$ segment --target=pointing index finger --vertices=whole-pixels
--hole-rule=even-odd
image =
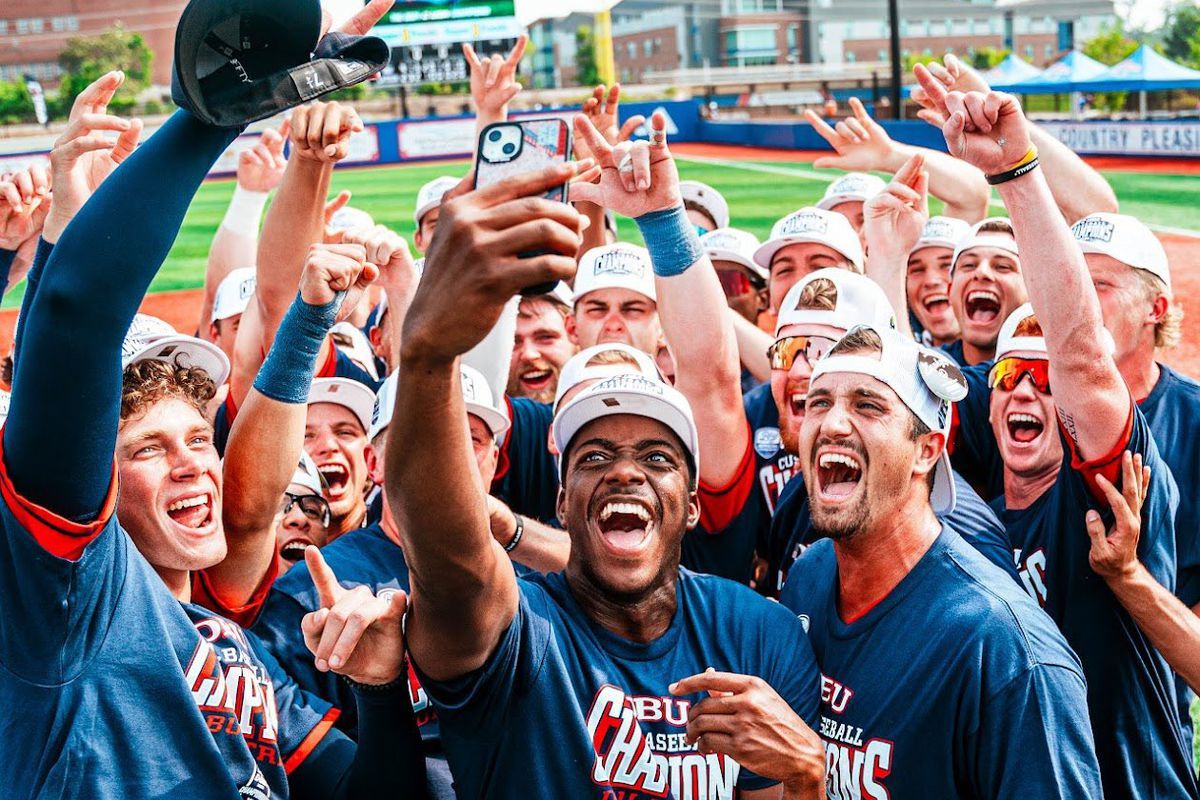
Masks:
[[[913,72],[920,86],[933,106],[938,110],[945,112],[946,108],[947,89],[941,82],[937,80],[929,70],[921,63],[914,66]]]
[[[325,561],[319,549],[315,546],[309,545],[305,550],[305,561],[318,593],[320,603],[322,608],[332,608],[345,591],[338,583],[335,575]]]

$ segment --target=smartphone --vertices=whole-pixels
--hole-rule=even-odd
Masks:
[[[482,131],[479,138],[476,161],[475,188],[481,188],[515,175],[539,170],[551,164],[566,162],[572,151],[570,128],[564,119],[534,119],[490,124]],[[566,183],[544,193],[544,198],[564,203],[568,202],[568,187]],[[556,284],[552,282],[525,288],[520,294],[527,296],[544,294],[553,290]],[[523,258],[541,255],[542,250],[518,254]]]

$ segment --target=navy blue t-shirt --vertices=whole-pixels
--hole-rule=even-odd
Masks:
[[[1090,717],[1107,797],[1192,798],[1198,796],[1189,742],[1184,742],[1171,669],[1089,565],[1090,542],[1084,516],[1089,509],[1100,511],[1107,527],[1113,518],[1107,502],[1095,498],[1087,483],[1099,472],[1114,480],[1119,476],[1120,458],[1125,449],[1140,454],[1153,473],[1143,510],[1138,557],[1153,577],[1169,589],[1174,587],[1175,570],[1173,521],[1178,500],[1177,488],[1159,454],[1143,414],[1134,407],[1128,440],[1108,457],[1087,465],[1072,457],[1072,443],[1063,435],[1064,461],[1054,484],[1024,510],[1007,509],[1002,496],[994,505],[1008,529],[1020,573],[1028,589],[1054,621],[1080,659],[1087,682]]]
[[[703,798],[733,800],[736,791],[764,788],[776,783],[747,771],[726,755],[702,755],[684,741],[689,707],[704,696],[672,697],[669,684],[708,669],[760,676],[810,725],[815,722],[819,691],[818,671],[799,621],[787,610],[730,581],[680,570],[677,585],[677,610],[665,634],[646,644],[633,643],[596,625],[577,604],[562,573],[519,580],[519,605],[515,618],[483,668],[450,682],[423,681],[440,718],[442,735],[460,798],[542,798]]]
[[[940,347],[940,349],[953,360],[960,367],[965,367],[970,366],[967,362],[964,350],[964,345],[961,338]]]
[[[61,519],[19,497],[0,469],[0,607],[0,706],[6,710],[0,729],[0,784],[7,795],[82,798],[186,798],[288,797],[287,773],[329,746],[341,733],[326,733],[336,713],[318,699],[307,695],[234,623],[200,607],[178,603],[111,514],[116,494],[113,488],[103,521],[83,526]],[[50,552],[91,539],[75,561]]]
[[[804,549],[820,539],[812,528],[806,487],[800,475],[784,489],[772,521],[768,554],[768,579],[777,593],[786,581],[788,571]],[[940,519],[962,535],[965,541],[1016,582],[1020,584],[1007,534],[997,515],[974,491],[956,471],[953,475],[956,488],[957,498],[954,510]]]
[[[1003,462],[990,420],[990,390],[987,377],[992,365],[991,361],[961,369],[968,385],[968,395],[954,405],[951,439],[951,460],[955,471],[962,475],[983,499],[989,502],[1004,492],[1003,478],[1004,474]]]
[[[838,610],[838,567],[832,541],[822,540],[807,549],[793,567],[780,601],[804,622],[823,676],[819,732],[826,745],[826,782],[829,797],[903,800],[937,798],[1101,798],[1100,776],[1087,717],[1086,688],[1079,663],[1056,628],[1019,587],[945,525],[940,534],[919,562],[884,599],[856,621],[843,622]]]
[[[548,523],[556,519],[559,479],[555,460],[548,448],[548,437],[553,415],[552,406],[526,398],[505,397],[512,423],[502,446],[500,473],[492,483],[492,494],[506,503],[514,512]]]

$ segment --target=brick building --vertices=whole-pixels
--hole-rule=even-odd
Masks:
[[[29,73],[48,85],[56,84],[60,73],[57,58],[67,39],[76,36],[97,34],[118,23],[127,30],[141,34],[154,54],[152,82],[159,85],[169,85],[176,23],[188,0],[1,0],[0,5],[0,80],[16,80]]]

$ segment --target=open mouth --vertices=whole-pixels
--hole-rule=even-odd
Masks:
[[[987,325],[995,322],[999,317],[1001,310],[1000,296],[993,290],[973,290],[966,295],[965,308],[967,317],[971,322],[980,325]]]
[[[318,466],[318,470],[327,488],[327,496],[331,499],[339,497],[344,493],[349,479],[349,472],[343,465],[335,463],[327,463]]]
[[[549,370],[529,370],[522,374],[519,379],[522,386],[525,390],[532,392],[537,392],[547,388],[553,379],[554,375],[553,371]]]
[[[175,522],[183,527],[195,530],[201,529],[211,524],[213,519],[211,494],[203,493],[178,499],[167,506],[167,514]]]
[[[796,392],[789,396],[788,401],[791,413],[795,416],[801,416],[805,413],[806,393]]]
[[[849,497],[855,491],[862,479],[862,466],[857,457],[849,453],[825,451],[819,454],[817,460],[817,474],[819,490],[823,499],[837,502]]]
[[[1010,413],[1006,420],[1009,435],[1012,440],[1019,443],[1029,443],[1038,438],[1043,432],[1045,427],[1042,421],[1032,415],[1024,413]]]
[[[598,526],[604,540],[610,549],[620,554],[631,554],[640,551],[649,540],[654,526],[650,510],[640,503],[625,501],[607,501],[601,506],[598,517]]]
[[[296,563],[304,560],[305,549],[313,543],[307,539],[299,538],[285,542],[280,548],[280,557],[286,561]]]
[[[926,296],[921,302],[925,310],[931,314],[941,314],[946,312],[949,308],[949,296],[943,293]]]

